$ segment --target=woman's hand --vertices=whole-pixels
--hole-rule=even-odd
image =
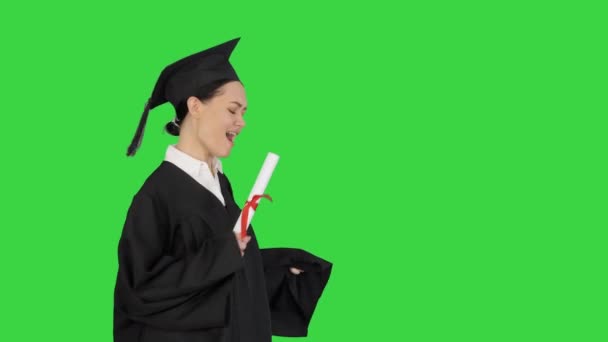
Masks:
[[[243,256],[248,243],[251,239],[251,236],[247,235],[242,239],[241,238],[240,232],[235,232],[235,237],[237,240],[241,254],[241,256]],[[304,271],[295,267],[290,267],[290,272],[295,275],[298,275]]]
[[[304,272],[304,271],[294,267],[290,267],[291,274],[292,273],[296,275],[298,275],[303,272]]]
[[[251,239],[251,236],[247,235],[242,239],[241,240],[240,232],[236,232],[234,233],[238,243],[241,254],[241,256],[243,256],[248,243]]]

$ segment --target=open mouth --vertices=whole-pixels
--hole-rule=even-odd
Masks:
[[[226,135],[227,139],[232,143],[234,143],[234,140],[237,134],[236,132],[227,132]]]

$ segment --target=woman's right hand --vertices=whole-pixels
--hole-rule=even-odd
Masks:
[[[241,256],[243,256],[248,243],[251,239],[251,236],[247,235],[242,239],[241,240],[240,232],[235,232],[235,237],[239,246],[241,254]]]

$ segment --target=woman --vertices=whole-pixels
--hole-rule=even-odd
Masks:
[[[166,125],[167,132],[180,137],[177,144],[168,146],[165,158],[146,180],[134,197],[128,211],[118,247],[119,268],[116,280],[114,311],[114,342],[157,341],[242,341],[261,342],[271,341],[271,335],[292,336],[306,336],[311,316],[329,278],[332,264],[302,250],[284,248],[260,249],[252,225],[248,229],[248,236],[242,239],[231,231],[242,209],[235,202],[230,183],[222,168],[220,158],[228,157],[238,135],[245,126],[244,116],[247,106],[246,91],[228,60],[239,37],[178,61],[163,70],[147,104],[127,155],[133,156],[141,143],[148,112],[159,105],[170,101],[176,111],[176,118]]]

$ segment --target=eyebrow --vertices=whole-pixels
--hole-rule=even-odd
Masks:
[[[231,103],[235,103],[240,107],[244,106],[239,102],[237,101],[231,101]],[[246,107],[243,109],[245,110],[248,108]]]

